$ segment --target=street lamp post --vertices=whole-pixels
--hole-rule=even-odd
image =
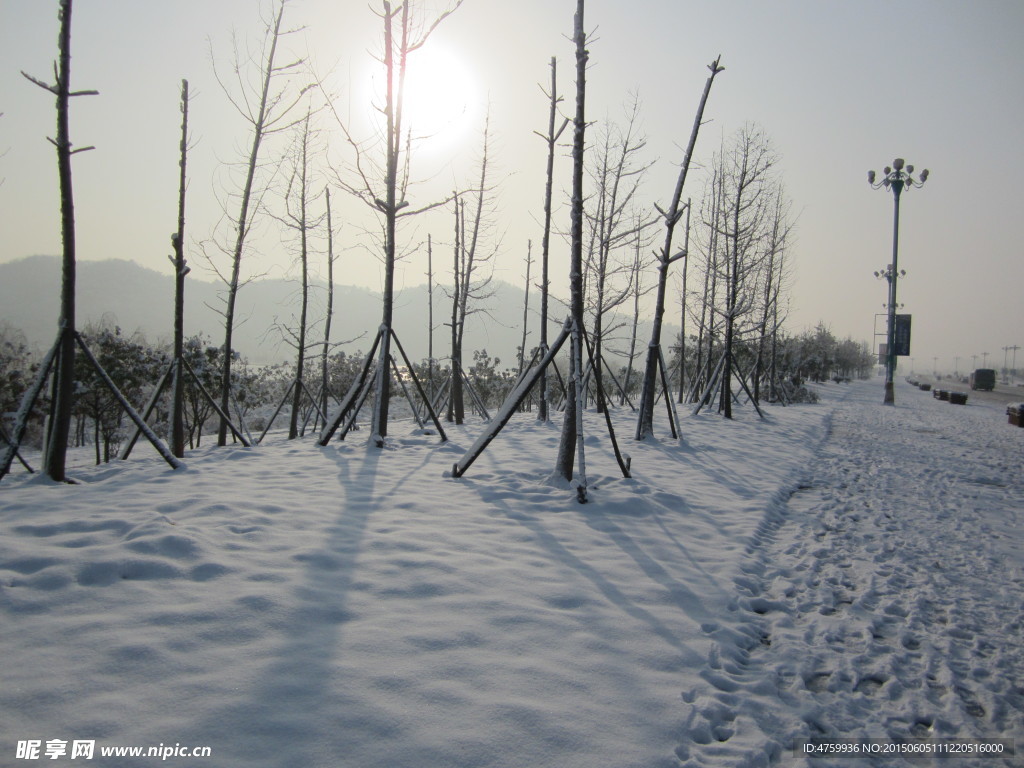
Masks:
[[[906,189],[922,186],[927,180],[929,173],[928,169],[922,170],[919,181],[913,177],[914,166],[904,164],[903,158],[895,158],[892,167],[885,166],[883,178],[876,183],[876,171],[869,171],[868,177],[869,183],[875,190],[884,187],[893,191],[894,202],[893,254],[892,261],[884,273],[889,282],[888,322],[887,331],[886,370],[884,404],[895,404],[893,380],[896,362],[895,335],[895,323],[897,279],[902,273],[898,272],[898,245],[900,202],[901,193]]]

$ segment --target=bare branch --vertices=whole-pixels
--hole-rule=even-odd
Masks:
[[[31,82],[54,95],[58,95],[59,89],[57,85],[50,85],[30,75],[23,71],[20,71],[22,75]]]

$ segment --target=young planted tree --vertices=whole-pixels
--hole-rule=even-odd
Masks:
[[[350,168],[354,182],[340,175],[338,182],[341,187],[363,201],[382,217],[383,242],[382,255],[384,270],[382,306],[382,319],[375,347],[378,356],[374,384],[374,399],[370,439],[379,447],[383,447],[387,436],[391,378],[392,341],[396,339],[393,326],[395,269],[399,256],[397,244],[398,223],[402,219],[445,204],[448,200],[435,201],[416,208],[411,207],[409,199],[412,134],[403,124],[404,91],[411,55],[423,46],[438,25],[463,3],[457,0],[446,10],[428,22],[412,11],[410,2],[403,2],[395,6],[388,0],[382,0],[381,9],[377,14],[382,19],[384,35],[382,60],[385,88],[383,103],[378,108],[384,117],[383,136],[383,165],[370,151],[365,142],[358,141],[335,110],[335,116],[356,159]],[[327,444],[345,413],[355,402],[343,402],[342,411],[321,434],[320,443]]]
[[[312,191],[312,158],[311,154],[313,137],[310,123],[312,111],[307,109],[307,114],[301,123],[296,126],[296,136],[287,162],[290,166],[287,188],[284,193],[284,215],[276,218],[297,237],[296,250],[300,283],[300,311],[294,327],[285,329],[288,342],[296,351],[295,375],[291,387],[292,399],[288,439],[296,439],[299,434],[299,419],[304,396],[316,404],[316,399],[310,394],[305,383],[305,365],[308,346],[307,342],[309,299],[309,264],[310,234],[323,223],[323,216],[313,215],[311,211],[319,196]]]
[[[70,98],[86,95],[98,95],[97,91],[72,91],[70,84],[72,0],[60,0],[58,15],[60,22],[59,43],[59,63],[55,65],[55,83],[51,85],[22,72],[23,76],[56,97],[57,127],[56,138],[49,141],[56,147],[60,193],[62,244],[62,279],[56,376],[53,390],[50,423],[42,469],[51,479],[63,482],[66,478],[66,454],[74,399],[76,266],[74,200],[72,181],[71,156],[94,148],[90,146],[73,149],[70,137]]]
[[[582,423],[582,399],[584,308],[583,273],[584,206],[584,181],[586,134],[586,72],[589,55],[584,24],[585,0],[578,0],[574,23],[574,36],[576,63],[576,108],[573,123],[573,167],[570,224],[570,273],[569,277],[573,342],[570,353],[568,380],[569,389],[556,461],[556,472],[567,481],[572,481],[576,454],[579,456],[579,483],[577,487],[578,498],[581,503],[586,501],[586,483]]]
[[[774,394],[776,372],[774,364],[779,326],[779,302],[786,266],[787,249],[792,227],[789,212],[790,206],[780,182],[775,191],[775,196],[769,213],[770,225],[765,244],[766,255],[763,264],[763,272],[760,278],[760,314],[755,365],[752,378],[753,401],[760,402],[762,379],[767,375],[772,398]]]
[[[545,355],[549,348],[548,336],[549,290],[550,285],[549,274],[550,236],[551,230],[554,164],[556,145],[570,121],[565,117],[557,129],[558,105],[563,99],[557,94],[557,59],[553,56],[550,61],[551,75],[550,89],[546,91],[542,88],[549,101],[549,113],[548,130],[546,134],[535,133],[547,143],[547,157],[541,263],[540,349],[541,356]],[[538,421],[549,421],[548,386],[546,368],[540,372]]]
[[[331,329],[333,316],[334,294],[334,265],[336,258],[334,251],[334,234],[330,190],[328,186],[324,191],[327,234],[327,300],[324,323],[324,336],[322,346],[320,397],[321,409],[325,419],[329,409],[329,364]]]
[[[683,261],[683,265],[681,273],[680,301],[681,307],[678,353],[679,359],[679,374],[677,398],[677,402],[681,404],[685,402],[685,389],[687,381],[687,321],[687,279],[690,260],[688,256]],[[687,215],[686,231],[688,237],[690,230],[690,216],[692,212],[692,200],[688,200],[686,205]],[[689,252],[689,244],[688,240],[685,251]]]
[[[769,141],[763,132],[751,125],[745,125],[736,135],[726,154],[718,159],[724,187],[724,205],[717,227],[724,240],[727,255],[725,280],[726,290],[724,317],[724,361],[722,369],[720,409],[726,418],[732,418],[732,378],[735,368],[735,358],[741,320],[756,308],[756,277],[765,257],[765,242],[770,233],[771,214],[775,180],[772,172],[777,160]]]
[[[71,0],[61,0],[59,6],[60,33],[58,42],[59,62],[54,66],[56,82],[51,85],[22,72],[23,76],[56,97],[57,137],[49,140],[57,148],[63,249],[61,303],[58,335],[55,345],[45,357],[33,383],[24,394],[17,414],[14,431],[0,460],[0,479],[8,472],[26,428],[28,419],[53,366],[56,365],[51,401],[50,422],[44,454],[44,470],[49,477],[60,482],[66,481],[66,458],[75,398],[75,372],[76,344],[103,384],[124,411],[174,469],[182,466],[135,411],[88,347],[75,327],[75,227],[71,167],[71,156],[93,147],[72,149],[69,126],[69,103],[72,96],[95,95],[96,91],[70,91],[70,52],[72,5]]]
[[[526,271],[524,287],[523,327],[521,341],[519,346],[518,363],[518,375],[522,375],[524,369],[528,364],[527,357],[527,347],[529,308],[530,273],[533,262],[532,251],[532,241],[528,240],[527,255],[525,260],[526,266]]]
[[[278,0],[275,14],[265,25],[263,41],[258,54],[244,56],[236,47],[233,70],[238,87],[234,88],[213,68],[223,91],[250,128],[249,151],[242,165],[243,177],[240,190],[230,196],[228,204],[237,206],[229,215],[232,226],[231,234],[225,242],[214,242],[215,247],[228,261],[228,271],[221,270],[212,254],[206,254],[209,262],[226,286],[224,301],[224,355],[221,382],[220,410],[225,414],[230,413],[232,349],[237,293],[244,283],[241,276],[242,261],[250,248],[249,238],[260,210],[262,197],[269,187],[265,179],[262,183],[257,175],[265,168],[264,143],[269,137],[288,130],[303,119],[294,117],[294,111],[308,87],[294,88],[294,76],[301,72],[302,59],[281,65],[278,61],[279,45],[288,31],[282,28],[284,10],[288,0]],[[218,430],[218,445],[225,445],[229,426],[227,417],[222,415]],[[258,60],[260,76],[257,82],[246,80],[246,71],[252,69]]]
[[[632,321],[630,327],[630,339],[628,349],[625,355],[627,360],[626,372],[623,377],[620,405],[625,403],[631,388],[637,352],[637,345],[640,320],[641,299],[654,286],[645,286],[643,277],[647,263],[645,259],[645,240],[638,236],[633,243],[633,258],[631,268],[631,279]],[[640,214],[636,214],[636,225],[638,232],[642,222]]]
[[[693,402],[697,399],[698,390],[704,391],[705,386],[710,384],[716,363],[715,346],[718,341],[716,301],[718,294],[718,277],[723,259],[722,240],[714,223],[719,219],[724,189],[719,171],[713,167],[712,174],[707,183],[701,206],[701,226],[697,228],[694,240],[697,245],[696,254],[703,269],[704,278],[699,315],[695,318],[698,324],[697,347],[695,366],[695,379],[691,388]]]
[[[653,413],[660,370],[663,384],[667,384],[661,345],[661,336],[669,269],[673,262],[686,257],[686,248],[673,254],[673,240],[676,227],[686,209],[681,207],[683,189],[696,142],[708,96],[715,77],[722,69],[719,56],[708,67],[711,73],[706,81],[673,195],[667,211],[658,209],[664,220],[666,229],[665,242],[658,255],[658,283],[651,339],[648,350],[636,431],[636,440],[642,440],[653,431]],[[666,388],[665,397],[667,401],[671,396]]]
[[[638,133],[639,101],[635,98],[626,113],[626,127],[621,129],[610,122],[603,124],[590,175],[596,191],[589,201],[592,210],[585,212],[589,233],[589,242],[585,257],[585,294],[586,310],[592,319],[592,337],[595,350],[594,375],[599,387],[603,386],[603,347],[609,338],[621,325],[606,325],[608,318],[629,299],[633,291],[635,253],[636,247],[644,247],[646,229],[653,220],[644,221],[640,215],[636,197],[651,164],[643,161],[640,156],[646,145],[646,139]],[[603,402],[598,402],[598,409],[603,411]]]
[[[429,396],[432,402],[435,394],[435,368],[436,362],[434,354],[434,282],[432,237],[428,232],[427,251],[427,267],[428,321],[428,351],[427,366],[428,390]]]
[[[185,278],[190,270],[187,266],[184,253],[185,203],[187,177],[186,173],[188,142],[188,115],[189,97],[188,80],[181,80],[181,101],[182,123],[180,145],[177,229],[171,238],[174,255],[171,259],[175,273],[174,337],[173,346],[171,410],[171,451],[178,458],[184,457],[185,430],[184,423],[184,373],[182,361],[184,338],[184,296]]]
[[[494,439],[537,384],[540,376],[566,341],[571,339],[568,394],[554,473],[568,482],[573,482],[575,467],[577,478],[575,484],[577,499],[581,504],[587,502],[587,488],[583,432],[583,408],[582,404],[584,348],[590,346],[583,327],[584,316],[583,271],[585,139],[586,126],[585,103],[585,82],[588,57],[584,27],[585,0],[577,0],[573,38],[576,51],[577,91],[573,148],[573,176],[571,208],[571,249],[570,272],[571,312],[561,332],[536,366],[518,380],[514,389],[506,398],[496,416],[463,457],[452,467],[452,477],[461,477]],[[605,416],[616,457],[624,477],[629,477],[629,458],[619,453],[610,419]],[[598,399],[604,395],[599,386]],[[593,359],[592,350],[588,350],[589,358]]]
[[[453,266],[452,352],[451,405],[448,418],[461,425],[464,419],[463,364],[463,345],[466,321],[470,315],[486,310],[480,304],[492,296],[493,260],[500,246],[500,238],[494,234],[493,197],[494,189],[489,178],[490,119],[488,110],[484,126],[478,186],[456,196],[457,227]],[[473,206],[471,221],[467,221],[466,212],[467,203]]]

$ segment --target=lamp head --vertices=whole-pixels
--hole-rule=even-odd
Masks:
[[[869,184],[874,184],[875,182],[876,175],[875,171],[872,170],[868,172],[868,176]]]
[[[896,158],[893,162],[893,167],[898,171],[903,169],[904,165],[904,160],[901,158]]]
[[[924,183],[923,182],[927,181],[929,174],[929,170],[928,169],[924,169],[921,173],[920,178],[921,182]]]

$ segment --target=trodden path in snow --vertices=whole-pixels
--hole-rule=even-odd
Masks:
[[[881,406],[881,386],[855,385],[831,415],[829,434],[802,483],[788,500],[767,511],[735,579],[736,598],[729,619],[703,626],[714,642],[701,677],[705,684],[682,695],[691,708],[676,753],[685,766],[834,765],[837,759],[797,757],[792,748],[803,739],[1016,739],[1017,756],[997,759],[843,758],[838,765],[1024,765],[1024,651],[1021,640],[1024,611],[1024,575],[1022,569],[1024,498],[1024,431],[1009,427],[1001,411],[991,407],[951,405],[904,385],[897,390],[897,408]]]

